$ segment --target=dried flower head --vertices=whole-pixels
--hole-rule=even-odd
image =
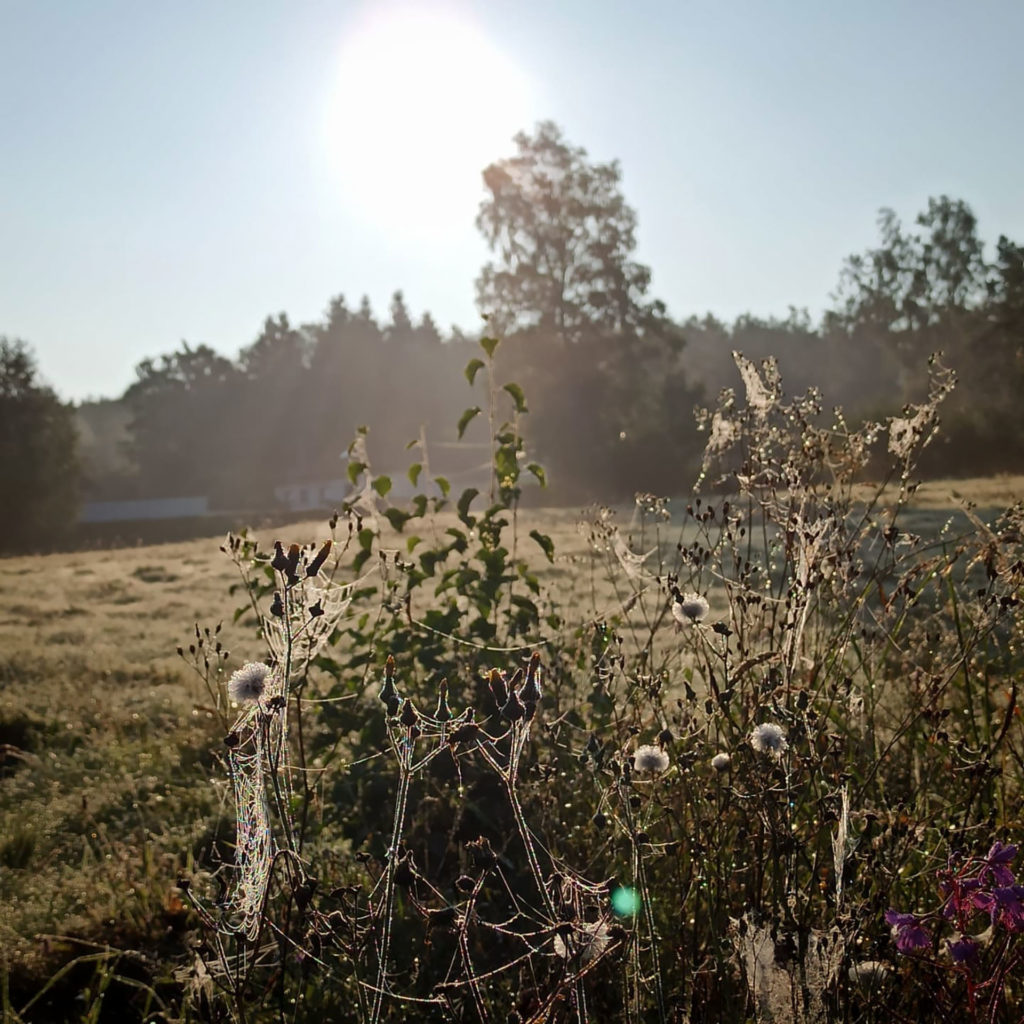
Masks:
[[[232,674],[228,683],[228,693],[231,699],[236,702],[257,701],[265,694],[272,671],[269,666],[261,662],[249,662]]]
[[[703,621],[709,611],[708,601],[702,596],[692,592],[681,594],[677,592],[674,598],[671,609],[674,619],[683,626]]]
[[[659,747],[651,745],[642,745],[635,750],[633,768],[638,773],[659,774],[667,770],[669,763],[669,755]]]
[[[711,766],[715,771],[723,773],[729,769],[731,764],[731,755],[726,752],[720,752],[711,759]]]
[[[788,747],[785,731],[776,723],[762,723],[755,727],[750,737],[749,742],[756,752],[770,755],[778,760]]]

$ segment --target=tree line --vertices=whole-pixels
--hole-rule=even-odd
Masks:
[[[829,308],[817,324],[799,309],[782,319],[742,316],[729,325],[710,316],[676,321],[650,292],[651,270],[635,259],[636,214],[623,198],[619,163],[593,161],[551,122],[515,137],[515,154],[484,169],[485,198],[476,221],[493,254],[475,282],[486,333],[501,335],[500,370],[523,384],[531,412],[525,427],[533,456],[547,465],[556,501],[616,500],[643,489],[676,495],[688,489],[701,444],[692,409],[735,382],[730,353],[736,348],[752,359],[775,355],[791,392],[818,385],[829,404],[842,404],[852,418],[882,415],[921,395],[928,355],[941,350],[960,383],[944,414],[944,443],[931,450],[931,470],[948,474],[1024,470],[1024,387],[1024,247],[1001,235],[989,261],[971,208],[959,198],[935,197],[909,227],[890,210],[880,211],[878,246],[845,260]],[[370,425],[370,457],[388,472],[402,467],[408,442],[425,436],[437,470],[487,461],[471,428],[460,442],[454,426],[462,407],[481,403],[462,376],[471,340],[454,330],[445,337],[428,313],[414,321],[399,290],[381,319],[364,298],[354,309],[339,295],[318,322],[296,325],[283,313],[267,318],[259,336],[232,359],[205,345],[188,345],[138,364],[135,381],[118,401],[76,410],[91,433],[76,455],[71,410],[37,382],[27,346],[5,340],[0,351],[0,479],[17,500],[5,502],[7,536],[25,539],[73,518],[75,493],[94,498],[207,496],[214,508],[268,509],[280,484],[344,477],[344,451],[360,424]]]

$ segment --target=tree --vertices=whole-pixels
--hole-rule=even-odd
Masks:
[[[0,503],[0,550],[15,550],[48,545],[73,525],[77,513],[79,470],[76,448],[77,438],[71,407],[61,402],[52,390],[37,380],[37,370],[32,354],[24,342],[0,337],[0,490],[6,499]]]
[[[390,324],[386,327],[384,335],[388,343],[407,346],[413,343],[415,339],[415,333],[402,290],[396,290],[393,294],[390,306]]]
[[[891,210],[880,211],[881,246],[846,259],[838,293],[839,307],[826,315],[825,330],[842,334],[857,346],[880,345],[897,357],[901,379],[897,392],[904,400],[919,397],[925,381],[924,364],[932,353],[942,351],[944,363],[957,374],[957,389],[943,407],[943,444],[930,448],[921,465],[925,471],[983,471],[1015,469],[1024,464],[1024,443],[1021,439],[1022,416],[1019,397],[1024,375],[1024,251],[1005,237],[999,239],[996,264],[987,265],[974,213],[965,202],[944,196],[932,199],[915,221],[919,231],[905,230]]]
[[[229,501],[240,474],[238,458],[248,444],[245,418],[241,411],[240,373],[232,362],[204,344],[194,348],[183,342],[180,349],[155,361],[147,358],[136,367],[136,379],[123,396],[131,415],[129,452],[137,471],[138,495],[149,498],[196,495]],[[234,497],[235,508],[243,503]]]
[[[286,314],[282,312],[276,317],[266,317],[261,335],[255,341],[240,352],[239,363],[246,376],[254,380],[263,379],[279,389],[300,379],[308,362],[310,343],[303,330],[292,327]]]
[[[840,328],[850,333],[888,334],[904,364],[917,368],[943,338],[960,329],[965,321],[986,299],[986,268],[974,214],[965,202],[943,196],[929,199],[928,207],[915,220],[923,232],[906,232],[891,208],[879,212],[880,247],[848,257],[843,267],[835,299],[841,304],[826,316],[826,329]]]
[[[568,145],[555,123],[541,122],[532,136],[522,132],[514,138],[518,154],[487,166],[482,175],[489,195],[481,205],[476,224],[498,258],[484,267],[477,282],[478,305],[504,333],[534,327],[565,341],[575,341],[596,329],[614,332],[642,329],[659,307],[644,300],[650,280],[650,269],[634,261],[636,217],[620,192],[621,174],[618,162],[598,163],[588,162],[586,150]]]
[[[634,260],[636,216],[622,195],[619,163],[591,163],[585,150],[568,144],[556,124],[543,122],[532,136],[521,132],[515,139],[517,154],[488,166],[483,173],[487,194],[476,222],[496,256],[483,269],[477,283],[478,305],[491,319],[491,328],[522,344],[503,347],[503,360],[516,351],[518,364],[506,368],[523,377],[537,408],[529,430],[558,481],[580,497],[622,495],[650,487],[678,488],[697,447],[691,412],[695,396],[686,382],[681,360],[682,334],[666,315],[664,304],[647,299],[650,269]]]

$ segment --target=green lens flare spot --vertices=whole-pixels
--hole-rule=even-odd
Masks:
[[[632,917],[638,912],[640,904],[639,896],[635,890],[629,887],[618,887],[612,893],[610,898],[613,911],[620,917]]]

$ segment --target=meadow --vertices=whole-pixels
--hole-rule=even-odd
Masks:
[[[1019,707],[1024,478],[914,482],[914,454],[933,436],[930,404],[875,429],[822,421],[813,399],[786,399],[768,369],[742,365],[748,406],[725,402],[711,415],[701,494],[574,511],[520,507],[523,402],[497,389],[492,493],[454,495],[424,472],[422,501],[389,506],[387,484],[353,458],[361,498],[337,519],[183,543],[5,559],[0,564],[0,935],[4,1021],[95,1020],[384,1021],[1022,1020],[1024,893],[1013,872],[1022,829],[1023,732]],[[892,466],[871,485],[881,447]]]

